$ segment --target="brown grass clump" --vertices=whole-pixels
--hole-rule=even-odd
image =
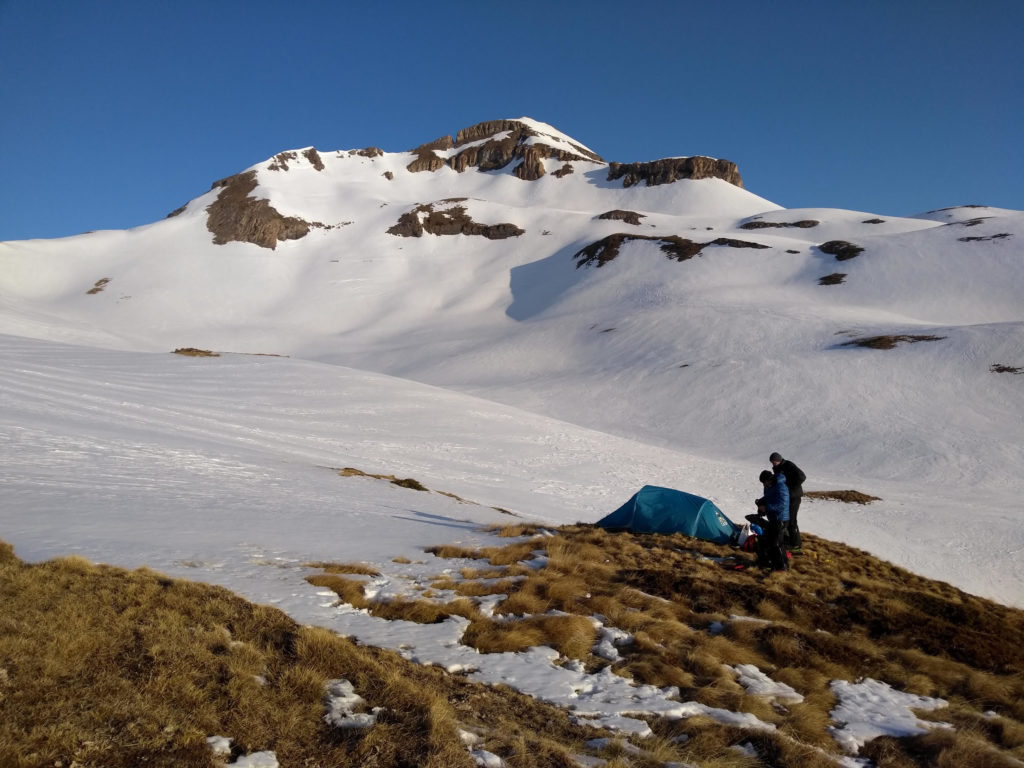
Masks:
[[[302,628],[276,609],[251,605],[220,588],[173,580],[145,570],[127,572],[74,559],[27,565],[8,555],[0,565],[0,597],[3,607],[0,653],[5,671],[0,700],[0,764],[14,766],[214,766],[206,735],[229,734],[241,752],[274,750],[282,764],[360,765],[384,743],[394,756],[393,764],[469,765],[452,724],[437,715],[447,707],[437,694],[417,690],[347,640],[321,630]],[[389,707],[389,721],[366,732],[341,733],[325,728],[322,719],[325,681],[339,677],[349,678],[371,705]],[[391,667],[405,664],[396,657],[387,659]]]
[[[520,651],[534,645],[548,645],[596,670],[606,663],[591,655],[596,632],[591,616],[632,633],[632,642],[621,646],[616,670],[640,683],[679,687],[684,697],[712,706],[752,713],[780,728],[775,736],[753,747],[765,765],[829,764],[838,749],[827,729],[835,702],[827,683],[832,680],[873,676],[898,688],[946,698],[979,718],[979,707],[1007,713],[1006,737],[993,748],[998,752],[1010,749],[1021,726],[1015,709],[1024,692],[1024,664],[1010,637],[1024,628],[1021,613],[966,595],[948,586],[922,579],[852,548],[808,536],[805,547],[815,555],[794,561],[794,570],[783,579],[764,581],[749,572],[722,569],[711,557],[737,558],[727,548],[678,536],[615,534],[585,526],[563,528],[557,535],[509,543],[505,557],[492,550],[434,549],[434,555],[516,561],[526,553],[543,548],[548,559],[543,569],[524,569],[519,579],[479,582],[480,569],[465,570],[467,599],[460,614],[471,620],[464,641],[483,652]],[[756,665],[805,696],[804,703],[777,704],[744,692],[731,669],[742,662]],[[501,620],[490,620],[465,607],[474,595],[507,593],[507,598],[497,607]],[[726,631],[716,636],[706,631],[712,621],[723,622]],[[445,607],[416,620],[437,620],[452,609]],[[697,734],[703,730],[699,719],[687,722]],[[759,617],[758,621],[736,621],[733,615]]]
[[[347,467],[337,471],[339,475],[345,477],[360,476],[386,480],[397,486],[420,491],[429,491],[429,489],[417,480],[413,478],[399,478],[394,475],[380,474],[369,473],[355,468]]]
[[[828,730],[836,700],[828,685],[833,679],[876,678],[900,690],[947,699],[951,707],[931,713],[933,719],[989,724],[988,728],[971,727],[983,735],[949,741],[930,735],[914,748],[910,740],[893,740],[894,765],[944,765],[947,758],[970,756],[980,738],[984,760],[997,762],[1019,750],[1024,725],[1024,651],[1016,639],[1024,635],[1024,613],[964,593],[948,585],[919,577],[857,549],[809,535],[804,540],[806,555],[793,560],[790,573],[764,580],[756,570],[733,570],[730,564],[752,559],[718,545],[683,537],[612,533],[589,526],[570,526],[545,537],[510,545],[509,559],[519,558],[524,551],[543,548],[548,559],[544,568],[523,571],[522,578],[501,584],[508,598],[497,606],[502,621],[472,620],[466,639],[482,651],[519,650],[542,641],[596,670],[607,663],[585,651],[585,639],[571,631],[577,645],[553,637],[552,626],[565,625],[562,612],[582,618],[599,615],[604,624],[632,632],[632,642],[620,646],[615,671],[644,684],[679,687],[684,699],[754,714],[779,728],[763,740],[695,717],[685,722],[690,741],[680,750],[691,763],[708,743],[750,743],[760,764],[780,766],[833,765],[839,749]],[[804,696],[803,703],[774,702],[748,694],[738,685],[732,666],[751,663]],[[818,496],[863,504],[875,498],[855,491],[822,492]],[[481,556],[483,551],[437,550],[435,555]],[[915,750],[923,750],[939,761],[920,763]],[[717,621],[724,629],[719,635],[707,631]]]
[[[218,733],[234,739],[232,757],[263,750],[274,751],[281,765],[470,768],[475,764],[458,735],[460,727],[487,734],[487,747],[505,758],[508,765],[565,768],[570,754],[596,731],[570,722],[568,713],[501,687],[494,688],[468,682],[433,667],[419,667],[388,651],[360,647],[324,629],[300,626],[276,609],[251,604],[221,588],[170,579],[144,569],[130,572],[69,558],[36,565],[23,564],[5,542],[0,546],[0,765],[22,768],[65,766],[212,768],[217,765],[205,738]],[[325,683],[347,678],[370,707],[383,707],[373,728],[335,730],[323,722]]]
[[[834,500],[848,503],[867,504],[882,499],[854,490],[833,490],[829,491],[805,491],[804,498],[811,500],[817,499],[826,500]]]
[[[652,766],[674,761],[705,766],[771,765],[777,768],[834,765],[840,749],[828,730],[836,701],[829,682],[872,677],[903,691],[944,698],[950,705],[921,717],[954,725],[911,738],[873,740],[861,753],[880,766],[1005,766],[1024,756],[1024,613],[905,571],[852,547],[805,534],[805,556],[793,559],[791,572],[766,578],[752,567],[752,555],[683,536],[617,534],[582,524],[553,531],[518,528],[504,547],[432,549],[434,556],[490,560],[489,566],[454,568],[434,587],[455,590],[456,599],[369,602],[362,591],[367,568],[359,564],[326,564],[308,580],[381,617],[432,623],[457,615],[469,620],[463,640],[485,654],[548,645],[592,671],[608,668],[641,684],[678,687],[682,699],[755,715],[777,730],[749,731],[696,716],[677,722],[648,718],[658,739],[604,755],[609,765]],[[275,749],[282,764],[471,766],[455,728],[470,728],[510,766],[566,766],[594,731],[569,721],[569,715],[504,689],[476,687],[434,668],[415,667],[388,653],[359,648],[322,630],[303,629],[272,609],[252,606],[219,589],[178,582],[147,572],[126,574],[78,559],[27,567],[0,546],[0,668],[0,765],[150,765],[210,765],[205,735],[230,734],[243,750]],[[386,707],[376,727],[342,736],[322,726],[323,681],[348,678],[370,705]],[[805,697],[801,703],[752,695],[739,684],[733,666],[750,663]],[[596,621],[632,633],[614,662],[595,656]],[[482,614],[477,598],[504,593],[493,618]],[[544,567],[517,565],[535,550],[545,550]],[[118,670],[110,684],[90,679],[104,670]],[[131,704],[142,691],[155,695],[143,704]],[[14,744],[21,763],[8,759]]]
[[[320,569],[329,574],[359,574],[374,577],[381,575],[379,570],[372,566],[362,563],[335,563],[315,562],[306,564],[307,567]]]
[[[186,356],[203,357],[216,357],[220,356],[219,353],[216,353],[209,350],[205,350],[196,348],[189,347],[187,348],[179,348],[174,350],[173,353]]]
[[[89,295],[94,295],[99,293],[103,291],[106,285],[110,282],[111,278],[102,278],[95,282],[92,288],[89,289],[86,293]]]

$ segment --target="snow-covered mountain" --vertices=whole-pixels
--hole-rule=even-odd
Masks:
[[[905,218],[833,209],[786,210],[744,189],[735,164],[701,156],[613,164],[551,126],[524,118],[479,124],[405,152],[300,149],[281,153],[215,184],[165,220],[134,229],[0,244],[0,334],[111,350],[165,353],[180,347],[287,356],[431,384],[667,451],[681,462],[675,485],[715,498],[740,517],[756,491],[756,472],[776,449],[808,471],[808,489],[854,488],[883,498],[812,532],[846,540],[913,568],[1008,602],[1024,605],[1024,580],[977,564],[1021,554],[1024,517],[1024,238],[1024,212],[967,205]],[[566,498],[597,481],[560,462]],[[611,477],[596,498],[624,499],[636,490]],[[545,436],[552,457],[573,447]]]

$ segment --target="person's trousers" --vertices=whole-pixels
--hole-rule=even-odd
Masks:
[[[797,549],[801,548],[801,539],[797,519],[798,512],[802,499],[802,495],[792,495],[790,498],[790,505],[789,509],[790,517],[786,526],[788,537],[788,547],[792,549]]]
[[[787,524],[785,521],[769,520],[766,533],[766,552],[771,568],[775,570],[786,569],[788,566],[787,559],[783,545],[783,538]]]

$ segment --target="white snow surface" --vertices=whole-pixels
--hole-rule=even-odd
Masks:
[[[807,490],[855,489],[882,498],[866,507],[806,500],[800,511],[801,529],[859,547],[911,570],[1006,604],[1024,606],[1024,549],[1024,374],[1024,284],[1024,212],[988,208],[950,208],[903,220],[834,209],[787,210],[718,178],[625,188],[597,162],[573,162],[574,173],[522,181],[506,170],[409,173],[412,153],[321,152],[322,172],[300,152],[284,172],[258,163],[256,192],[283,214],[330,225],[270,250],[248,243],[213,244],[204,213],[220,190],[205,192],[175,217],[124,232],[97,232],[64,239],[0,243],[0,532],[30,562],[68,554],[215,583],[294,616],[484,680],[503,680],[606,724],[642,733],[638,712],[689,716],[674,694],[585,675],[543,649],[486,657],[459,644],[460,623],[408,627],[343,607],[304,580],[312,561],[363,561],[382,572],[366,587],[378,600],[414,591],[454,564],[423,552],[435,543],[490,544],[481,526],[527,520],[553,524],[597,521],[647,483],[709,496],[733,521],[749,512],[768,453],[778,450],[808,473]],[[463,235],[411,238],[386,234],[399,216],[424,203],[463,207],[477,223],[516,223],[525,233],[502,241]],[[667,257],[655,240],[630,240],[601,268],[575,266],[574,253],[601,238],[619,232],[709,242],[700,255],[681,262]],[[340,477],[341,467],[416,479],[437,493],[409,490],[367,477]],[[920,337],[885,351],[843,344],[875,334]],[[853,242],[865,250],[841,262],[817,246],[833,239]],[[532,123],[547,143],[583,145],[545,124]],[[616,208],[643,214],[640,226],[597,217]],[[216,350],[220,357],[196,358],[167,354],[180,346]],[[611,657],[620,639],[605,632],[603,650]],[[820,277],[842,272],[841,284],[819,285]],[[768,247],[733,247],[718,238]]]
[[[856,754],[865,743],[880,736],[911,736],[926,732],[929,728],[952,727],[945,723],[919,720],[913,710],[933,710],[947,707],[947,702],[941,699],[914,695],[898,691],[886,684],[869,678],[854,683],[841,680],[833,681],[831,687],[839,702],[829,715],[839,724],[830,729],[841,746],[849,753]]]

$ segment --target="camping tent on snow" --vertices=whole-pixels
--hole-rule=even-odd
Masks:
[[[728,543],[737,527],[708,499],[673,489],[646,485],[621,507],[596,523],[600,527],[611,529],[622,529],[643,533],[682,533],[689,536],[719,543]]]

